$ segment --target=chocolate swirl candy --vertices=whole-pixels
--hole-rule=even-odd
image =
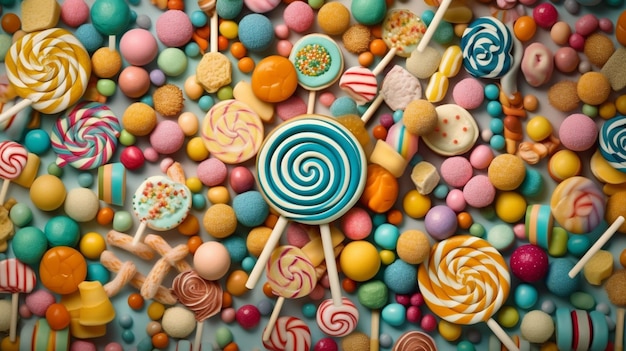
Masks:
[[[461,45],[463,56],[463,64],[465,68],[472,76],[480,78],[501,78],[508,72],[511,67],[513,60],[513,55],[511,54],[512,44],[512,36],[508,28],[500,21],[492,17],[480,17],[470,23],[464,32],[461,41]]]
[[[409,331],[402,334],[396,341],[393,346],[392,351],[436,351],[438,350],[434,340],[427,334],[423,332],[417,331]]]
[[[283,123],[273,130],[267,137],[258,154],[257,167],[259,188],[271,206],[284,217],[306,224],[322,224],[331,222],[340,217],[358,201],[365,185],[367,161],[360,145],[352,133],[339,123],[326,117],[318,115],[304,115]]]
[[[202,322],[218,313],[221,310],[223,293],[222,289],[218,282],[206,280],[199,276],[194,270],[179,273],[174,279],[172,285],[172,291],[178,297],[179,302],[194,312],[197,321]]]

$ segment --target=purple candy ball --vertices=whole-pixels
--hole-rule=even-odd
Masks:
[[[442,205],[438,205],[431,208],[425,216],[424,224],[427,232],[434,239],[440,241],[448,238],[454,234],[457,228],[457,220],[455,212],[447,206]]]

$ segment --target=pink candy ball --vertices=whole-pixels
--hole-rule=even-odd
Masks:
[[[56,302],[55,296],[48,291],[44,289],[40,289],[33,292],[27,295],[25,299],[25,304],[34,315],[42,317],[45,316],[45,313],[49,306]]]
[[[305,227],[301,224],[293,222],[290,222],[286,230],[286,238],[288,244],[296,247],[301,248],[309,242],[310,238],[308,232]]]
[[[437,327],[437,321],[434,315],[430,314],[427,314],[422,317],[420,324],[420,326],[424,331],[429,333],[435,331]]]
[[[463,187],[472,176],[473,172],[472,166],[469,161],[465,158],[461,156],[454,156],[446,159],[442,162],[440,169],[440,174],[443,179],[446,183],[452,187],[460,188]]]
[[[577,51],[583,51],[585,42],[585,39],[581,34],[577,33],[573,33],[569,38],[568,42],[571,47]]]
[[[595,145],[598,134],[598,129],[594,121],[586,115],[577,113],[567,116],[562,122],[559,129],[559,137],[563,146],[573,151],[581,152],[589,149]]]
[[[476,175],[468,181],[463,190],[463,194],[466,202],[469,205],[476,208],[483,208],[489,206],[494,201],[496,190],[486,175]]]
[[[168,155],[177,152],[183,145],[185,137],[184,133],[180,127],[175,121],[168,120],[164,120],[159,122],[150,135],[150,145],[159,153]]]
[[[469,110],[478,108],[482,104],[484,100],[484,90],[483,86],[478,79],[471,77],[464,79],[460,81],[454,86],[453,91],[453,98],[456,104],[464,108]]]
[[[256,306],[249,304],[247,304],[242,306],[237,310],[235,318],[240,326],[245,329],[249,329],[253,328],[258,325],[261,319],[261,315],[260,312]]]
[[[60,13],[60,19],[66,24],[71,27],[78,27],[83,24],[86,23],[90,16],[90,11],[89,7],[85,1],[81,0],[67,0],[62,3]]]
[[[120,157],[120,161],[126,169],[131,170],[135,170],[141,168],[145,162],[145,158],[143,153],[139,147],[135,146],[130,146],[121,151]]]
[[[279,24],[274,27],[275,36],[279,39],[287,39],[289,36],[289,28],[284,24]]]
[[[81,340],[77,340],[71,343],[70,351],[96,351],[97,349],[94,343],[89,341]]]
[[[314,300],[314,301],[323,299],[325,296],[326,291],[323,286],[319,285],[316,285],[310,293],[309,296],[310,299]]]
[[[416,306],[419,307],[423,305],[425,301],[423,295],[420,293],[415,293],[411,295],[410,299],[410,303],[412,306]]]
[[[152,162],[156,162],[158,159],[159,155],[157,151],[155,149],[151,147],[147,147],[144,151],[144,157],[147,161]]]
[[[599,21],[595,15],[591,14],[588,14],[581,17],[576,21],[575,26],[575,32],[585,37],[591,34],[596,31],[599,25]]]
[[[227,168],[225,164],[221,160],[214,158],[210,158],[203,161],[198,165],[196,173],[197,176],[203,184],[210,187],[219,185],[223,183],[226,179],[227,175]]]
[[[331,106],[334,101],[335,101],[336,97],[332,92],[324,92],[319,96],[319,100],[322,105],[328,108]]]
[[[108,344],[105,347],[104,351],[123,351],[123,349],[122,345],[116,342],[112,342]]]
[[[313,351],[339,351],[338,347],[337,342],[333,339],[329,337],[325,337],[319,340],[318,340],[314,346]]]
[[[347,212],[343,217],[341,223],[341,227],[345,235],[349,238],[353,240],[361,240],[367,238],[372,231],[373,227],[372,221],[367,211],[359,207],[354,207]]]
[[[514,224],[513,230],[516,238],[517,238],[520,240],[526,240],[525,229],[525,224],[523,223],[519,223],[515,225]]]
[[[236,315],[236,311],[234,310],[235,309],[230,307],[222,310],[221,314],[221,318],[224,323],[229,324],[235,321]]]
[[[230,267],[230,256],[225,246],[219,242],[215,241],[207,241],[200,245],[197,249],[193,257],[193,262],[194,268],[200,277],[212,281],[221,279],[228,271]]]
[[[580,63],[580,59],[576,50],[571,47],[561,47],[555,52],[554,59],[555,66],[560,72],[565,73],[570,73],[575,71]]]
[[[280,56],[287,57],[290,55],[293,47],[293,45],[290,41],[286,40],[282,39],[284,40],[279,40],[277,43],[277,52]]]
[[[26,319],[31,318],[33,314],[30,310],[27,305],[24,304],[20,304],[18,308],[18,312],[20,316],[21,317]]]
[[[121,38],[119,46],[121,55],[123,56],[126,61],[132,65],[141,66],[149,64],[158,54],[158,47],[157,42],[153,35],[147,30],[139,28],[128,30]]]
[[[409,306],[410,304],[410,296],[406,294],[396,294],[395,297],[395,301],[400,304],[404,306]]]
[[[121,91],[130,98],[139,98],[148,92],[151,83],[148,72],[143,68],[135,66],[128,66],[122,70],[118,78],[118,84]]]
[[[544,278],[548,271],[549,266],[548,257],[545,251],[538,246],[532,244],[528,244],[516,248],[510,257],[510,264],[511,272],[522,281],[527,282],[535,282]]]
[[[600,30],[606,33],[611,33],[613,30],[613,22],[608,18],[601,18],[599,21],[599,26]]]
[[[473,151],[471,152],[469,160],[471,165],[476,169],[480,170],[487,169],[494,157],[492,149],[486,145],[482,144],[475,147]]]
[[[537,5],[533,10],[533,18],[538,26],[548,30],[557,22],[558,18],[558,12],[554,5],[548,2]]]
[[[406,320],[411,323],[419,323],[421,319],[421,310],[416,306],[409,306],[406,311]]]
[[[193,26],[188,16],[185,12],[178,10],[169,10],[160,15],[156,22],[156,31],[158,39],[165,45],[169,47],[180,47],[185,45],[191,40],[193,33]]]
[[[255,180],[254,176],[250,170],[246,167],[238,166],[233,168],[230,174],[229,181],[230,187],[237,193],[242,193],[252,189],[255,184]]]
[[[301,1],[294,1],[289,4],[285,9],[283,15],[283,19],[287,27],[295,32],[300,33],[307,31],[312,25],[315,19],[315,15],[312,8],[308,4],[307,2]]]
[[[459,189],[453,189],[449,191],[449,192],[446,198],[446,205],[456,212],[460,212],[464,210],[466,206],[466,202],[464,198],[463,191]]]

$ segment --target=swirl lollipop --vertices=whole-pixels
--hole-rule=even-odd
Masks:
[[[204,321],[209,318],[217,314],[221,310],[223,294],[222,288],[218,282],[205,280],[194,271],[187,271],[179,274],[174,278],[172,285],[173,292],[177,297],[179,302],[194,312],[197,323],[195,341],[193,344],[193,351],[199,351],[202,339],[202,330]]]
[[[604,122],[599,133],[599,149],[601,154],[612,167],[622,172],[626,172],[626,151],[624,147],[626,143],[626,117],[619,115]]]
[[[0,205],[3,204],[9,187],[10,181],[18,177],[21,173],[26,165],[28,157],[27,150],[19,143],[12,141],[2,141],[0,144],[0,178],[4,179],[2,187],[0,191]]]
[[[466,70],[473,76],[479,78],[501,78],[509,71],[514,60],[511,52],[513,41],[510,30],[500,21],[492,17],[487,16],[485,17],[480,17],[470,23],[464,32],[461,41],[461,45],[463,56],[463,64]]]
[[[287,121],[280,125],[269,134],[257,156],[257,171],[259,188],[271,207],[278,212],[280,216],[260,256],[247,281],[246,286],[251,289],[255,286],[269,257],[288,221],[292,220],[307,224],[319,224],[323,249],[334,302],[340,306],[342,302],[339,281],[331,237],[329,223],[340,217],[357,202],[365,186],[367,161],[360,145],[352,133],[338,122],[320,115],[304,115]]]
[[[118,119],[107,106],[96,102],[82,102],[75,106],[70,113],[57,120],[52,129],[51,138],[51,146],[58,156],[56,163],[61,167],[69,164],[75,168],[82,170],[94,169],[107,163],[113,155],[117,146],[117,138],[122,130]]]
[[[343,56],[340,49],[334,40],[326,35],[318,34],[310,34],[303,37],[295,43],[291,52],[289,59],[293,62],[296,69],[299,84],[309,91],[307,113],[314,113],[316,91],[321,90],[333,84],[338,80],[343,69]]]
[[[90,57],[78,39],[65,29],[53,28],[42,31],[26,34],[12,45],[5,60],[7,75],[18,96],[24,99],[9,109],[0,114],[0,121],[10,117],[30,104],[35,110],[47,114],[52,114],[60,112],[73,105],[82,97],[87,88],[91,71],[91,64]]]
[[[418,275],[419,288],[423,295],[426,303],[433,313],[449,322],[458,324],[469,325],[485,321],[495,334],[509,350],[519,350],[515,344],[495,321],[491,318],[507,299],[510,289],[510,275],[505,261],[500,253],[485,240],[469,235],[458,235],[435,244],[432,248],[430,255],[419,268]]]
[[[29,266],[14,258],[4,260],[0,261],[0,270],[3,274],[0,277],[0,293],[12,293],[10,325],[10,341],[14,342],[16,339],[19,293],[30,293],[36,285],[36,276],[34,272]]]
[[[309,351],[311,346],[311,335],[310,330],[306,323],[295,317],[280,317],[276,322],[269,339],[263,342],[264,347],[272,351]]]
[[[206,147],[215,157],[228,164],[237,164],[248,160],[256,155],[262,143],[264,135],[264,128],[261,120],[257,113],[244,103],[236,100],[224,100],[213,106],[208,112],[203,121],[201,137]]]
[[[427,334],[423,332],[417,331],[409,331],[402,334],[396,341],[393,346],[392,351],[437,351],[437,347],[435,343],[434,339]]]
[[[285,299],[286,298],[296,298],[308,295],[317,284],[317,279],[315,267],[303,251],[294,246],[282,246],[277,248],[273,251],[266,268],[266,272],[269,284],[273,292],[279,295],[275,306],[263,335],[263,341],[269,340],[274,325],[277,319]]]
[[[342,305],[338,306],[330,299],[323,301],[318,308],[316,314],[316,320],[319,328],[325,333],[331,336],[338,337],[342,337],[348,335],[356,328],[359,318],[359,312],[357,307],[347,298],[343,297]]]

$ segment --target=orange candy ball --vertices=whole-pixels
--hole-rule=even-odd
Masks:
[[[223,351],[237,351],[239,350],[238,345],[234,342],[232,342],[228,344],[223,348]]]
[[[626,249],[625,249],[621,252],[620,257],[620,263],[622,266],[622,267],[626,268]]]
[[[247,50],[244,45],[240,42],[236,42],[232,44],[230,48],[230,52],[233,57],[237,59],[240,59],[247,55]]]
[[[248,275],[245,271],[241,270],[234,270],[228,277],[226,281],[226,290],[234,296],[241,296],[249,291],[248,290],[245,285],[245,284],[248,279]]]
[[[105,226],[111,224],[113,220],[114,216],[114,210],[108,207],[101,207],[98,211],[96,218],[97,223],[103,226]]]
[[[203,241],[202,240],[198,235],[190,236],[187,242],[187,246],[191,254],[194,254],[200,245],[202,245]]]
[[[232,306],[233,301],[232,296],[231,294],[225,291],[223,291],[222,295],[222,309],[228,308]]]
[[[40,275],[40,281],[44,287],[55,293],[62,294],[70,294],[78,290],[78,285],[85,280],[87,272],[87,267],[85,259],[80,252],[70,247],[64,246],[58,246],[50,249],[45,253],[41,260],[39,269]]]
[[[348,293],[353,293],[356,291],[357,287],[357,283],[353,280],[349,278],[344,278],[342,281],[342,289]]]
[[[249,57],[242,57],[238,62],[238,69],[243,73],[249,73],[253,71],[255,67],[255,63],[253,59]]]
[[[473,224],[473,219],[470,213],[466,212],[460,212],[457,216],[457,220],[458,224],[461,229],[469,229],[472,224]]]
[[[271,285],[268,283],[270,282],[265,282],[262,289],[265,296],[266,296],[269,298],[275,298],[276,296],[273,291]]]
[[[520,16],[515,22],[514,27],[514,31],[515,35],[520,41],[524,42],[532,39],[536,32],[537,26],[533,18],[529,16]]]
[[[153,347],[154,347],[158,349],[166,349],[169,344],[169,338],[167,334],[163,332],[156,333],[158,334],[153,335],[151,339]]]
[[[196,235],[199,233],[200,227],[199,221],[196,216],[192,214],[188,214],[188,215],[185,219],[177,228],[177,229],[181,235],[182,234],[188,236]]]
[[[367,51],[366,51],[358,55],[358,64],[364,67],[368,67],[371,66],[374,62],[374,56],[371,52]]]
[[[387,220],[389,223],[397,226],[402,224],[403,220],[403,213],[399,210],[395,209],[391,209],[387,214]]]
[[[64,329],[69,326],[71,319],[70,314],[65,305],[58,303],[52,303],[47,309],[45,314],[46,320],[52,330],[60,330]]]
[[[388,133],[387,129],[383,126],[382,125],[378,125],[373,128],[372,133],[375,139],[382,140],[386,139]]]
[[[21,26],[21,21],[19,17],[15,14],[13,13],[7,13],[2,17],[1,22],[1,26],[4,31],[9,34],[12,34],[19,30]]]
[[[370,42],[369,49],[370,51],[373,55],[381,57],[385,55],[387,51],[387,46],[383,40],[381,39],[375,39]]]
[[[128,298],[127,302],[130,308],[136,311],[137,311],[143,308],[145,301],[143,297],[138,293],[131,293]]]
[[[218,37],[218,49],[219,51],[223,51],[227,49],[228,47],[228,39],[225,37],[221,35],[219,36]]]

